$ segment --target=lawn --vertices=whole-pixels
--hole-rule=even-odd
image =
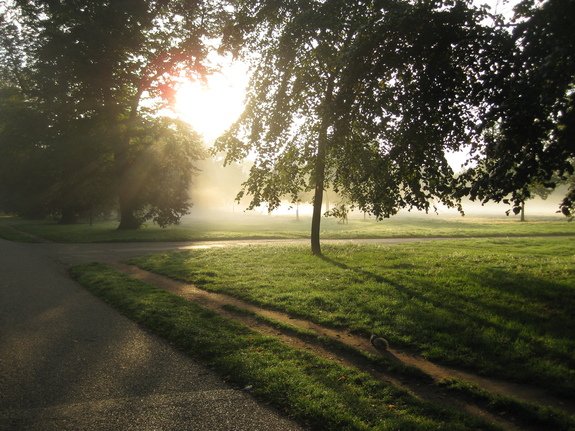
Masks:
[[[25,232],[57,242],[78,243],[105,242],[143,242],[281,238],[308,238],[310,234],[310,217],[301,217],[299,222],[292,216],[238,215],[231,218],[215,217],[188,217],[183,219],[181,224],[163,229],[151,223],[136,231],[117,231],[117,221],[99,222],[93,224],[59,225],[54,221],[33,221],[5,218],[0,218],[0,225],[11,226]],[[512,217],[441,217],[434,215],[416,215],[400,216],[378,222],[372,219],[351,218],[347,224],[342,224],[332,218],[323,218],[321,234],[323,239],[354,238],[444,237],[469,237],[554,235],[575,234],[575,223],[569,223],[564,216],[531,218],[525,224]]]
[[[555,238],[489,239],[413,243],[402,245],[324,245],[323,259],[311,256],[307,246],[255,246],[239,248],[207,249],[155,254],[130,261],[149,270],[193,283],[207,290],[227,293],[266,307],[284,311],[326,325],[345,328],[364,334],[375,332],[388,338],[393,346],[414,350],[431,359],[486,375],[539,385],[559,394],[572,397],[575,385],[575,237]]]
[[[457,237],[461,240],[387,245],[359,244],[323,245],[324,258],[312,257],[307,246],[257,246],[195,250],[151,255],[130,261],[138,266],[195,284],[207,290],[227,293],[269,308],[283,311],[326,325],[347,329],[366,336],[373,331],[388,338],[392,346],[424,355],[430,359],[489,376],[538,385],[553,393],[573,398],[575,378],[575,225],[560,218],[531,219],[527,224],[512,218],[458,218],[410,217],[380,221],[353,219],[345,226],[329,219],[322,221],[322,238]],[[186,352],[208,363],[240,387],[249,386],[254,394],[314,429],[337,430],[405,429],[410,430],[487,430],[496,428],[480,420],[438,408],[386,382],[375,380],[366,373],[288,346],[273,337],[260,334],[154,286],[133,279],[101,264],[74,266],[72,274],[92,292]],[[176,241],[252,238],[309,238],[309,220],[260,216],[237,222],[187,219],[180,226],[165,229],[149,226],[135,232],[118,232],[116,222],[62,226],[50,221],[39,222],[0,218],[0,237],[9,236],[11,240],[29,240],[8,227],[59,242]],[[527,423],[538,423],[546,429],[574,430],[575,419],[557,411],[505,399],[458,382],[444,382],[457,396],[478,398],[496,413],[514,412]]]
[[[37,240],[9,227],[10,226],[0,225],[0,238],[11,241],[18,242],[22,242],[31,243],[38,242]]]
[[[212,311],[173,295],[162,289],[131,278],[101,264],[84,264],[72,268],[73,275],[92,292],[137,322],[146,326],[182,350],[207,363],[240,388],[248,390],[257,397],[280,408],[286,414],[314,430],[355,430],[359,431],[396,429],[417,431],[426,430],[495,430],[499,428],[483,420],[441,408],[420,399],[390,383],[374,379],[367,373],[289,346],[272,337],[263,335],[247,327],[221,317]],[[560,417],[552,422],[555,429],[568,429],[570,419]]]

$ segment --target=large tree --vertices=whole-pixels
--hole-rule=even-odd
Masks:
[[[490,200],[507,202],[513,205],[513,210],[518,213],[523,202],[531,197],[533,183],[554,189],[558,183],[567,181],[575,170],[575,27],[572,22],[575,15],[575,0],[553,0],[545,1],[525,0],[516,6],[512,33],[515,49],[513,55],[509,57],[506,73],[493,73],[494,91],[490,110],[485,115],[482,129],[484,136],[483,144],[476,148],[473,165],[461,178],[463,189],[473,198],[486,202]],[[572,216],[575,205],[575,189],[571,186],[560,205],[560,210],[567,216]]]
[[[118,197],[121,217],[119,229],[138,228],[144,221],[142,213],[153,219],[157,214],[152,208],[157,204],[146,199],[161,195],[144,192],[133,184],[135,167],[147,167],[136,162],[151,143],[140,138],[141,130],[152,126],[146,114],[157,112],[173,99],[177,85],[183,79],[203,79],[209,71],[206,65],[209,41],[218,34],[218,30],[224,16],[224,1],[85,0],[41,1],[14,0],[14,7],[10,12],[11,19],[18,22],[18,26],[26,41],[24,45],[26,96],[37,100],[51,127],[51,146],[65,164],[60,165],[60,177],[56,177],[63,202],[81,202],[73,197],[70,185],[78,183],[78,172],[93,171],[94,161],[100,158],[103,164],[98,171],[112,178],[113,188]],[[186,159],[200,156],[196,136],[187,136],[164,124],[164,130],[171,130],[180,139],[179,156]],[[170,201],[174,206],[169,217],[160,219],[174,222],[189,209],[185,193],[172,193]],[[173,177],[155,176],[156,181]],[[174,164],[167,163],[164,167],[169,170]],[[147,151],[147,156],[160,151]]]
[[[26,42],[21,38],[22,32],[12,20],[7,10],[2,10],[0,17],[0,211],[23,214],[33,217],[41,216],[48,211],[48,193],[47,186],[49,178],[48,172],[49,160],[46,143],[47,125],[37,106],[29,100],[22,88],[26,80],[24,52]]]
[[[270,211],[279,205],[281,196],[290,195],[295,203],[301,191],[314,190],[311,244],[313,254],[321,254],[319,234],[323,191],[330,186],[345,198],[348,203],[379,218],[390,216],[402,208],[429,209],[431,199],[437,199],[450,206],[460,206],[452,197],[452,171],[446,159],[446,151],[455,151],[475,141],[474,126],[486,95],[486,69],[498,66],[496,60],[507,47],[507,34],[479,24],[487,13],[472,8],[466,1],[331,0],[278,2],[245,0],[240,5],[235,22],[227,29],[225,41],[228,47],[243,46],[251,52],[254,69],[245,111],[238,122],[217,142],[216,151],[226,151],[228,163],[255,153],[255,162],[240,194],[252,194],[251,207],[267,202]]]

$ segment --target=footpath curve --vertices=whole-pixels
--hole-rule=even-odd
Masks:
[[[65,269],[63,257],[74,255],[57,252],[58,244],[23,244],[0,240],[0,431],[123,430],[153,429],[158,430],[302,430],[297,424],[286,419],[272,409],[257,402],[248,394],[230,387],[215,373],[144,330],[89,293],[69,277]],[[88,257],[92,252],[87,247],[79,256]]]

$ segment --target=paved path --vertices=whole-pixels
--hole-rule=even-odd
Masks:
[[[108,261],[127,256],[145,254],[146,245],[109,244],[101,245],[19,244],[0,239],[0,431],[42,430],[298,430],[298,426],[258,403],[248,394],[231,388],[209,369],[195,362],[160,339],[151,335],[92,295],[68,277],[63,264],[91,260]]]

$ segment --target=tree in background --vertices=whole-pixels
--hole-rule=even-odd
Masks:
[[[508,36],[480,23],[486,16],[484,11],[473,9],[466,1],[432,2],[387,0],[353,1],[336,0],[275,2],[247,0],[239,3],[234,22],[228,27],[224,39],[228,48],[243,47],[252,58],[254,67],[245,111],[238,121],[216,144],[216,151],[226,151],[228,163],[255,153],[256,160],[239,196],[252,195],[251,208],[266,202],[271,211],[278,206],[282,196],[289,195],[295,204],[302,191],[314,190],[311,244],[313,254],[321,254],[319,234],[323,191],[330,186],[351,205],[382,218],[395,214],[401,208],[429,209],[430,199],[437,199],[449,206],[459,206],[458,200],[452,198],[452,171],[445,157],[446,150],[455,151],[475,141],[474,128],[488,89],[486,69],[499,66],[497,60],[507,47]]]
[[[26,101],[19,89],[13,88],[0,88],[0,210],[9,213],[15,213],[34,218],[45,216],[50,207],[50,194],[49,185],[51,181],[51,156],[45,140],[48,129],[44,117]]]
[[[133,131],[129,164],[129,168],[124,172],[127,197],[132,204],[133,216],[140,225],[148,219],[162,227],[179,223],[180,218],[188,212],[191,206],[190,197],[190,189],[192,181],[192,175],[196,170],[193,162],[205,157],[200,135],[193,131],[190,125],[182,121],[161,117],[142,120],[139,128]]]
[[[11,85],[17,85],[27,99],[33,101],[50,128],[45,140],[55,163],[53,191],[62,207],[62,214],[78,212],[82,206],[92,206],[98,196],[86,197],[86,190],[96,190],[106,196],[117,195],[120,209],[120,229],[137,229],[147,219],[170,223],[177,222],[190,206],[184,189],[176,192],[173,186],[187,187],[190,182],[181,181],[178,160],[191,160],[202,155],[197,136],[184,133],[181,125],[154,122],[149,114],[156,114],[172,100],[178,83],[185,79],[203,79],[209,71],[205,64],[209,48],[206,42],[216,36],[223,18],[225,2],[205,1],[188,1],[114,0],[107,2],[92,0],[39,1],[15,0],[12,8],[4,16],[3,21],[12,32],[2,40],[2,46],[10,46],[12,57],[21,61],[4,61],[3,68],[10,70]],[[155,184],[146,188],[133,183],[134,178],[152,178],[146,173],[136,174],[136,169],[159,167],[176,170],[171,174],[153,176]],[[141,132],[152,129],[156,142],[141,138]],[[165,188],[166,194],[152,193],[151,188]],[[161,157],[156,164],[148,159],[153,156]],[[165,141],[168,135],[172,144],[166,148]],[[167,212],[166,205],[172,205],[172,210]],[[13,43],[17,39],[24,43]]]
[[[514,206],[513,211],[519,213],[522,205],[530,196],[530,187],[535,183],[547,188],[555,188],[558,183],[568,181],[574,172],[575,148],[575,29],[572,22],[575,15],[575,2],[571,0],[538,1],[526,0],[515,7],[515,25],[512,33],[515,50],[507,60],[507,72],[493,71],[492,78],[495,89],[489,111],[484,116],[483,130],[484,138],[483,143],[475,148],[474,165],[461,177],[463,193],[469,193],[471,198],[483,201],[507,201]],[[568,217],[573,215],[575,203],[575,189],[571,186],[560,205],[561,212]]]

